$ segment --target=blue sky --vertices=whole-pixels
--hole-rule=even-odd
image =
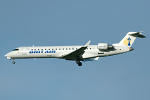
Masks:
[[[72,100],[111,100],[150,100],[150,64],[149,60],[150,52],[149,42],[150,24],[150,19],[149,6],[150,2],[146,0],[78,0],[5,0],[0,0],[0,46],[1,44],[0,53],[0,100]],[[54,45],[58,46],[67,45],[84,45],[89,40],[91,40],[91,44],[106,43],[110,43],[110,44],[119,42],[129,31],[144,31],[144,35],[148,37],[145,39],[137,39],[133,45],[134,51],[116,56],[106,57],[101,58],[97,61],[91,62],[85,62],[82,67],[78,67],[75,62],[56,59],[39,59],[35,60],[31,59],[27,60],[17,60],[14,66],[11,61],[6,59],[4,55],[13,49],[20,46],[47,46]]]

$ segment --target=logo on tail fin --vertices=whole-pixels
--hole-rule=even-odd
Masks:
[[[130,36],[128,39],[127,37],[124,41],[124,45],[129,46],[131,46],[131,41]]]

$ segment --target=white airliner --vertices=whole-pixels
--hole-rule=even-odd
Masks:
[[[15,64],[15,63],[14,59],[18,59],[37,58],[58,58],[63,59],[76,61],[76,63],[80,66],[82,66],[82,63],[79,61],[91,61],[98,60],[100,56],[101,57],[110,56],[123,53],[128,52],[133,50],[133,48],[131,47],[136,38],[136,37],[145,38],[145,36],[141,34],[143,33],[141,32],[128,32],[124,38],[118,43],[117,43],[110,45],[106,43],[98,43],[98,45],[90,45],[89,46],[90,42],[89,40],[84,46],[41,46],[23,47],[19,47],[13,50],[5,55],[6,58],[11,60],[12,58],[13,60],[13,64]]]

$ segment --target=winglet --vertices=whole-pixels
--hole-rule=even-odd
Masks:
[[[85,45],[84,47],[88,47],[91,41],[88,41]]]

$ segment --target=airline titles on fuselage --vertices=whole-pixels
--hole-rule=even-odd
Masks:
[[[45,51],[41,50],[43,51],[37,50],[39,51],[29,51],[29,54],[40,53],[56,53],[56,51],[54,50],[47,50]]]

